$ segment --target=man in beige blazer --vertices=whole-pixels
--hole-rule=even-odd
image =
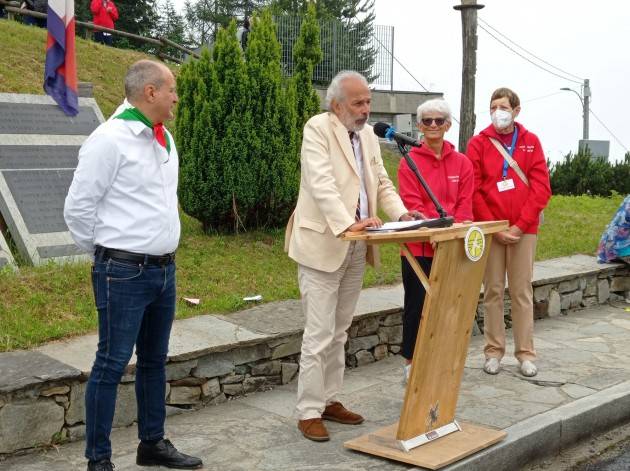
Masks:
[[[310,119],[305,125],[301,154],[301,181],[297,205],[286,230],[285,247],[290,257],[298,263],[298,279],[306,321],[301,352],[297,405],[298,427],[305,437],[315,441],[330,440],[322,419],[348,424],[360,424],[364,418],[344,408],[336,397],[342,386],[345,362],[344,346],[361,288],[366,260],[373,264],[378,263],[377,247],[360,242],[345,242],[339,237],[346,231],[361,231],[368,227],[382,225],[376,213],[380,205],[393,220],[410,220],[418,215],[407,212],[383,166],[378,139],[367,122],[370,110],[371,96],[366,79],[356,71],[342,71],[333,79],[327,91],[326,100],[328,111]]]

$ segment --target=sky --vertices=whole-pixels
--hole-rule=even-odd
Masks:
[[[577,150],[578,141],[582,136],[582,105],[576,93],[559,89],[567,86],[580,93],[582,78],[590,79],[591,109],[617,139],[590,113],[589,139],[610,140],[610,160],[621,160],[630,147],[630,124],[626,115],[630,109],[630,27],[630,3],[625,0],[601,0],[597,2],[582,0],[477,0],[486,7],[478,11],[479,23],[510,46],[545,68],[567,78],[560,78],[538,68],[505,47],[479,27],[478,34],[476,89],[476,133],[489,124],[489,99],[494,89],[504,86],[513,89],[520,97],[522,110],[517,120],[540,138],[547,157],[556,162],[569,152]],[[394,67],[394,90],[424,90],[418,82],[431,91],[443,93],[451,108],[455,119],[459,119],[462,59],[461,14],[452,8],[460,0],[375,0],[375,24],[395,26],[394,56],[413,74],[413,78],[396,63]],[[492,28],[548,63],[539,62],[495,32]],[[457,145],[459,128],[455,122],[445,138]],[[174,0],[178,7],[183,6],[184,0]]]

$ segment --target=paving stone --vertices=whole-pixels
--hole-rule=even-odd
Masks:
[[[198,362],[196,359],[186,361],[171,361],[167,363],[166,368],[166,381],[178,380],[190,376],[191,370],[197,366]]]
[[[374,347],[379,344],[379,336],[375,335],[369,335],[371,336],[352,338],[349,342],[347,353],[354,354],[360,350],[368,350]]]
[[[221,393],[221,387],[218,378],[213,378],[201,385],[201,391],[202,397],[207,398],[213,398],[219,396]]]
[[[380,343],[398,344],[402,343],[402,325],[398,326],[384,327],[379,328],[378,332]]]
[[[257,364],[251,366],[251,376],[262,376],[279,375],[281,372],[281,363],[278,359],[273,361],[269,361]]]
[[[198,359],[198,366],[192,371],[193,376],[210,378],[224,375],[233,371],[236,365],[250,363],[270,356],[270,349],[268,345],[263,344],[236,349],[225,352],[218,352],[207,355]]]
[[[286,384],[290,382],[295,377],[299,367],[296,363],[282,363],[282,384]]]
[[[576,384],[567,384],[561,387],[562,391],[570,397],[576,399],[590,395],[598,391],[597,390]]]
[[[0,453],[7,453],[26,448],[42,445],[50,444],[54,435],[62,430],[64,423],[64,409],[52,399],[47,399],[26,403],[9,403],[0,409]]]
[[[560,294],[554,288],[549,294],[549,306],[547,310],[547,314],[551,317],[555,317],[559,316],[562,312],[562,305],[560,299]]]
[[[357,336],[365,336],[370,335],[376,333],[380,325],[380,321],[379,317],[375,316],[364,319],[360,320],[357,324]]]
[[[226,384],[222,386],[223,392],[225,395],[230,396],[240,395],[244,394],[243,384],[241,383],[237,383],[239,384]]]
[[[390,314],[386,316],[383,320],[382,325],[384,326],[388,326],[401,325],[402,323],[402,312],[397,312],[399,313]]]
[[[607,279],[599,279],[597,286],[597,295],[599,304],[602,304],[609,300],[610,294],[610,287]]]
[[[284,358],[301,352],[302,340],[302,336],[294,336],[289,338],[284,342],[272,348],[271,359],[275,359]]]
[[[561,293],[565,293],[574,291],[578,289],[579,287],[579,278],[575,278],[571,280],[562,281],[558,286],[558,291]]]
[[[612,278],[610,285],[610,291],[617,292],[623,291],[624,292],[630,290],[630,277],[616,277]]]
[[[366,364],[374,362],[375,360],[374,356],[370,352],[365,350],[362,350],[356,353],[357,365],[358,367],[366,365]]]
[[[70,441],[77,441],[85,439],[86,429],[86,425],[74,425],[76,426],[67,427],[67,436]]]
[[[239,374],[230,374],[220,379],[220,384],[232,384],[241,383],[245,379],[245,375]]]
[[[67,411],[65,420],[68,425],[73,425],[79,422],[85,422],[85,392],[87,383],[83,382],[84,383],[77,383],[73,384],[69,395],[70,401],[69,407]]]
[[[42,385],[49,382],[57,382],[61,380],[69,381],[77,378],[81,375],[81,371],[69,365],[36,351],[17,351],[0,353],[0,394],[9,393],[37,385]]]
[[[185,405],[190,404],[197,404],[200,400],[201,392],[201,388],[199,387],[177,386],[179,387],[172,387],[167,402],[169,404]]]
[[[538,302],[547,300],[551,291],[553,285],[549,284],[548,285],[544,285],[536,287],[534,290],[534,301]]]
[[[387,357],[388,353],[388,346],[385,344],[380,344],[382,345],[377,345],[374,349],[374,359],[378,361],[379,361]]]
[[[48,397],[51,396],[58,395],[62,395],[66,394],[70,391],[70,387],[63,385],[65,386],[59,386],[48,388],[45,389],[40,392],[40,396]]]

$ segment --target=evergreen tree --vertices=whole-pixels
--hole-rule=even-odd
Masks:
[[[185,28],[184,19],[176,10],[173,4],[172,0],[163,0],[159,7],[159,17],[155,34],[156,37],[163,37],[181,45],[186,45]]]
[[[296,142],[297,146],[296,150],[299,155],[302,138],[302,132],[306,121],[320,110],[320,100],[312,84],[314,68],[322,60],[322,53],[320,45],[320,31],[316,16],[315,6],[310,3],[304,16],[299,35],[293,48],[294,72],[290,82],[295,91],[297,130]]]
[[[316,77],[327,77],[320,82],[327,84],[341,69],[350,69],[361,72],[370,82],[377,77],[370,75],[376,56],[376,50],[369,46],[372,38],[375,15],[374,11],[374,0],[320,0],[313,2],[306,0],[272,0],[272,9],[277,14],[305,14],[309,4],[315,6],[317,19],[324,21],[330,26],[326,29],[326,34],[322,36],[322,50],[327,51],[317,69]]]

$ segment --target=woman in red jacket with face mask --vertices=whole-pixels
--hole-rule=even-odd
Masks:
[[[486,343],[484,350],[486,361],[483,370],[489,374],[497,374],[500,369],[500,362],[505,353],[504,294],[506,273],[508,279],[515,350],[514,354],[520,363],[520,371],[525,376],[537,375],[536,355],[533,342],[533,291],[531,282],[540,215],[551,195],[548,169],[541,145],[536,135],[530,132],[521,124],[514,121],[521,109],[518,95],[508,88],[499,88],[492,94],[490,105],[492,124],[471,139],[468,145],[467,155],[473,163],[475,178],[475,192],[473,202],[475,221],[509,220],[509,229],[494,235],[489,254],[484,280],[484,332]]]
[[[114,23],[118,18],[119,16],[117,8],[113,1],[109,0],[92,0],[90,8],[93,15],[93,23],[96,25],[114,29]],[[112,45],[112,37],[111,33],[96,31],[94,34],[95,41],[110,46]]]
[[[471,163],[464,154],[457,152],[452,144],[444,139],[445,133],[450,129],[452,120],[449,105],[442,99],[432,99],[420,105],[417,110],[417,128],[423,135],[420,147],[413,147],[409,154],[445,211],[458,222],[472,220],[473,171]],[[408,378],[426,292],[405,256],[401,254],[402,275],[404,290],[403,341],[401,353],[407,362],[404,368],[405,382]],[[404,159],[402,159],[398,170],[399,194],[408,211],[417,210],[427,218],[438,218],[439,214],[431,200]],[[433,257],[433,249],[430,243],[409,243],[408,247],[426,274],[429,275]]]

